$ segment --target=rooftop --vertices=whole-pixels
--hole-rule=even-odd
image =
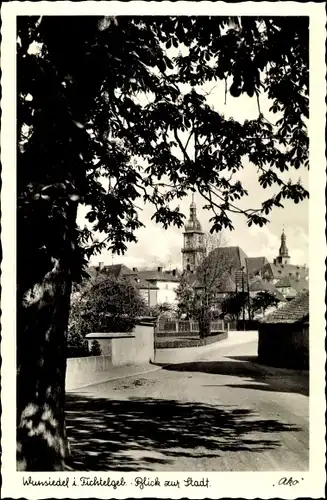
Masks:
[[[218,260],[223,261],[223,264],[226,269],[230,268],[234,270],[240,270],[243,266],[246,270],[246,262],[247,256],[241,248],[237,246],[232,246],[230,247],[220,247],[213,250],[209,255],[211,259],[213,258]]]
[[[301,322],[302,323],[308,322],[309,318],[309,291],[304,291],[296,296],[295,298],[270,314],[264,318],[260,320],[261,323],[270,324],[289,324]]]
[[[179,282],[180,278],[177,272],[176,271],[174,275],[172,272],[167,272],[162,270],[162,268],[157,268],[159,269],[150,270],[146,270],[138,271],[137,274],[139,277],[145,280],[152,281],[162,281]]]
[[[274,279],[278,279],[287,276],[288,278],[291,274],[294,277],[296,277],[297,272],[301,278],[307,277],[309,273],[309,269],[307,267],[290,264],[280,264],[268,263],[264,265],[263,274],[267,273],[269,274],[271,273]]]
[[[253,276],[261,270],[268,261],[266,257],[250,257],[246,258],[246,265],[249,276]]]

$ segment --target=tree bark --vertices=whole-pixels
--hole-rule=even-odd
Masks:
[[[76,207],[69,207],[62,211],[59,221],[60,231],[56,231],[56,246],[51,245],[51,234],[54,229],[50,221],[34,209],[34,219],[18,216],[17,276],[18,280],[17,303],[17,469],[31,471],[56,471],[65,469],[65,460],[69,454],[64,415],[65,408],[66,338],[72,281],[71,270],[71,250],[75,247],[72,236],[74,231],[76,216]],[[44,223],[45,219],[49,222],[48,226]],[[45,245],[40,245],[41,240]]]

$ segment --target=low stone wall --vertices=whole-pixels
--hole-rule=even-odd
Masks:
[[[155,362],[159,364],[169,364],[187,362],[191,362],[211,351],[215,349],[219,344],[219,340],[218,342],[214,342],[204,345],[188,347],[172,348],[164,348],[160,349],[156,348],[155,355]]]
[[[66,389],[68,390],[90,384],[95,383],[101,379],[105,379],[106,375],[110,376],[110,370],[114,367],[145,364],[154,360],[154,330],[153,325],[145,324],[138,324],[134,329],[132,334],[120,333],[91,333],[86,336],[89,343],[96,339],[100,343],[101,355],[97,356],[67,359],[66,382]]]
[[[99,379],[99,375],[103,374],[103,378],[107,372],[108,373],[113,366],[110,355],[102,355],[98,356],[75,358],[71,358],[67,359],[66,380],[66,390],[69,390],[86,385],[90,383],[95,382]]]

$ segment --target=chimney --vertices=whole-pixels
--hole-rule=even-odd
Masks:
[[[175,268],[172,272],[172,275],[175,276],[176,276],[176,270]]]
[[[159,273],[162,273],[163,269],[162,267],[158,267],[157,269]]]
[[[135,267],[132,268],[133,272],[137,272],[139,270]]]
[[[104,262],[99,262],[98,269],[98,271],[102,271],[104,266]]]

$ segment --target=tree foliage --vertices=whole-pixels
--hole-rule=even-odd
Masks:
[[[98,340],[94,339],[91,343],[91,355],[93,356],[97,356],[101,355],[101,348],[100,344]]]
[[[269,307],[273,307],[278,305],[280,301],[275,295],[266,290],[258,292],[252,299],[251,302],[251,308],[254,313],[261,311],[264,313]]]
[[[184,275],[182,275],[179,283],[175,291],[176,295],[177,303],[177,316],[179,317],[183,316],[187,319],[191,319],[194,313],[195,295],[194,289],[190,283],[189,283]]]
[[[171,304],[167,302],[162,302],[164,303],[159,303],[154,306],[149,307],[148,309],[149,315],[157,319],[163,316],[168,317],[173,315],[174,313],[174,308]]]
[[[241,313],[246,307],[248,298],[247,293],[243,292],[234,292],[225,297],[222,303],[222,314],[230,316],[234,320],[238,320]]]
[[[118,279],[104,275],[99,277],[93,285],[89,287],[72,303],[68,335],[80,335],[84,338],[86,334],[93,332],[130,332],[134,328],[137,318],[147,312],[147,307],[139,292],[132,282],[125,278]]]

